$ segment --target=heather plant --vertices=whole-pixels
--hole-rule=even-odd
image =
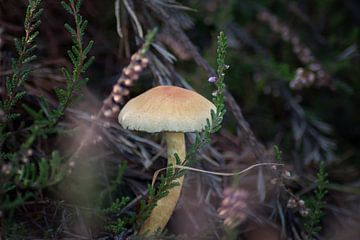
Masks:
[[[125,206],[129,203],[130,199],[128,196],[115,197],[117,198],[113,200],[113,196],[122,195],[116,193],[120,189],[127,166],[125,163],[118,167],[118,172],[116,178],[110,185],[108,188],[101,192],[99,202],[100,205],[105,205],[105,203],[110,201],[110,206],[105,208],[101,209],[102,214],[107,217],[105,229],[115,234],[119,234],[126,229],[126,225],[128,222],[128,218],[121,215]]]
[[[308,240],[316,239],[318,235],[322,228],[321,225],[322,218],[324,217],[324,209],[326,204],[325,200],[324,200],[328,192],[327,187],[329,183],[327,179],[328,174],[326,173],[325,166],[324,162],[321,162],[317,175],[316,184],[316,188],[314,192],[312,197],[306,202],[306,206],[308,209],[308,213],[305,218],[304,225],[304,229]]]
[[[27,7],[26,12],[24,23],[23,28],[24,26],[25,35],[20,39],[15,38],[14,41],[15,47],[18,55],[16,59],[12,59],[11,63],[12,69],[13,74],[6,79],[6,97],[0,102],[0,106],[3,110],[5,114],[6,120],[11,120],[19,116],[19,113],[12,112],[13,109],[18,102],[25,96],[26,92],[22,88],[24,83],[28,79],[32,69],[28,64],[36,59],[36,55],[34,53],[37,47],[35,41],[40,32],[37,30],[41,23],[40,18],[44,9],[40,8],[41,0],[30,0]],[[0,130],[5,126],[4,124]]]
[[[14,137],[12,133],[15,129],[13,127],[13,121],[18,120],[21,114],[14,112],[14,108],[24,97],[26,93],[23,89],[24,82],[28,79],[32,69],[28,64],[36,59],[35,51],[37,46],[35,41],[39,33],[37,29],[41,23],[40,18],[43,10],[40,6],[41,0],[33,0],[28,3],[25,16],[24,25],[25,36],[20,39],[14,39],[15,46],[18,56],[11,61],[12,71],[12,75],[6,78],[6,96],[0,101],[0,105],[5,118],[1,119],[0,133],[2,145],[0,154],[1,174],[0,182],[2,186],[0,192],[0,211],[13,210],[19,205],[23,204],[25,201],[34,196],[34,193],[30,191],[25,193],[21,192],[21,188],[27,188],[29,185],[41,187],[48,180],[46,176],[49,165],[43,160],[38,172],[34,164],[28,163],[28,158],[33,152],[29,148],[38,130],[36,127],[25,136],[25,141],[20,145],[20,149],[13,145]],[[14,199],[11,192],[17,192]]]
[[[57,88],[56,92],[59,102],[59,106],[57,114],[60,116],[64,114],[65,109],[73,102],[75,98],[75,94],[79,92],[81,88],[89,79],[83,76],[86,71],[93,62],[95,58],[94,56],[89,56],[89,53],[92,48],[94,41],[90,40],[87,44],[84,44],[84,36],[88,23],[79,13],[82,0],[69,0],[69,2],[62,1],[61,3],[64,9],[70,14],[74,17],[75,26],[73,27],[66,23],[64,26],[69,33],[71,37],[73,44],[67,52],[69,58],[72,64],[72,69],[62,68],[62,71],[67,82],[65,89]]]
[[[11,217],[17,207],[24,204],[31,199],[36,200],[41,199],[43,190],[57,184],[63,180],[67,169],[63,164],[64,158],[58,150],[50,149],[46,151],[37,147],[41,141],[50,141],[60,130],[57,125],[65,113],[66,109],[75,98],[75,94],[87,80],[82,76],[93,61],[93,57],[87,58],[94,41],[91,41],[84,47],[83,38],[86,29],[87,21],[83,19],[79,12],[82,1],[69,0],[69,3],[62,2],[63,7],[74,17],[75,28],[65,23],[65,27],[71,35],[73,42],[72,48],[67,52],[72,64],[72,69],[63,69],[64,76],[67,81],[66,89],[56,89],[59,105],[53,107],[45,98],[30,96],[37,104],[27,104],[29,99],[25,99],[26,92],[23,85],[32,73],[33,67],[29,64],[36,59],[36,39],[39,34],[36,30],[41,23],[40,19],[42,11],[40,0],[29,0],[27,7],[24,25],[25,36],[18,40],[14,39],[18,57],[12,60],[12,75],[6,79],[6,96],[0,103],[6,117],[1,124],[1,157],[0,162],[2,171],[0,181],[1,186],[0,195],[0,211],[7,217]],[[21,104],[23,110],[22,114],[14,112],[15,107]]]

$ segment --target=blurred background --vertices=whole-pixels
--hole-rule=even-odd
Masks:
[[[360,56],[359,51],[360,29],[360,2],[353,0],[305,0],[301,1],[269,0],[194,0],[190,1],[160,0],[84,0],[79,13],[89,21],[83,42],[95,41],[91,53],[96,59],[85,74],[90,79],[82,86],[76,99],[67,109],[52,130],[34,134],[33,128],[43,126],[38,120],[49,114],[43,109],[55,109],[59,106],[54,89],[67,86],[61,67],[72,67],[65,51],[71,47],[71,38],[64,28],[64,23],[73,24],[73,17],[65,11],[59,1],[42,0],[40,5],[43,9],[36,45],[37,59],[29,64],[32,68],[29,78],[23,85],[26,95],[14,108],[22,116],[10,122],[5,120],[5,112],[0,109],[1,133],[1,237],[5,239],[135,239],[140,203],[145,198],[154,171],[166,165],[166,147],[159,134],[147,134],[123,130],[117,122],[118,112],[128,100],[156,85],[176,85],[195,90],[210,99],[214,86],[208,81],[216,68],[217,35],[223,30],[228,39],[226,62],[229,66],[225,77],[227,110],[221,131],[212,136],[211,143],[199,150],[197,168],[213,171],[235,172],[256,163],[281,161],[285,166],[280,168],[260,167],[236,177],[222,177],[194,172],[187,172],[181,198],[164,234],[157,235],[156,239],[360,239],[360,209],[358,203],[360,199],[360,124],[359,99],[360,81]],[[6,100],[6,78],[12,75],[11,59],[18,56],[13,41],[24,35],[24,19],[28,1],[16,0],[0,0],[0,96]],[[146,34],[156,28],[158,33],[145,55],[139,55]],[[40,184],[41,161],[47,162],[49,177]],[[33,166],[33,177],[20,175],[29,164]],[[190,145],[195,136],[189,133],[187,139]]]

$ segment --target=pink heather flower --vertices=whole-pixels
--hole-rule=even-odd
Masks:
[[[241,189],[228,187],[223,192],[224,196],[220,206],[218,210],[219,217],[224,219],[224,224],[230,226],[228,227],[233,227],[245,221],[247,217],[246,212],[248,206],[247,202],[249,194],[245,189]]]
[[[209,76],[208,82],[213,83],[217,81],[217,77],[213,76],[211,76],[210,78]]]

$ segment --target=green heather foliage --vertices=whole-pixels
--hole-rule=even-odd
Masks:
[[[283,162],[282,159],[282,151],[280,149],[277,145],[274,145],[274,152],[275,158],[278,163],[282,163]]]
[[[110,207],[101,209],[102,214],[107,217],[107,224],[104,228],[115,234],[118,234],[125,229],[126,224],[129,219],[121,215],[123,208],[130,202],[130,198],[126,196],[122,196],[121,198],[112,199],[112,196],[116,196],[119,189],[121,189],[121,185],[123,180],[124,174],[127,168],[126,162],[119,166],[116,178],[105,190],[100,193],[100,197],[99,201],[101,205],[106,205],[106,199],[109,198],[110,202]]]
[[[127,222],[127,218],[125,218],[118,216],[122,209],[129,203],[130,199],[129,197],[121,197],[123,198],[119,199],[118,198],[114,200],[109,208],[103,210],[103,213],[107,215],[115,215],[115,219],[105,226],[105,230],[106,229],[115,234],[119,234],[120,233],[125,229]]]
[[[4,100],[0,102],[1,109],[5,112],[6,119],[1,124],[0,128],[1,142],[6,144],[6,141],[10,141],[13,136],[11,130],[8,125],[21,115],[12,111],[15,106],[26,94],[22,89],[24,82],[27,80],[32,69],[28,64],[37,58],[34,52],[37,46],[34,42],[39,33],[36,29],[38,28],[41,22],[39,19],[43,11],[40,7],[41,0],[30,0],[27,7],[24,23],[25,36],[20,39],[14,39],[15,47],[18,55],[16,59],[12,59],[11,63],[13,74],[6,79],[6,96]],[[31,187],[37,189],[41,189],[47,180],[49,166],[44,159],[38,164],[25,162],[22,166],[20,160],[21,156],[20,151],[25,152],[32,143],[38,131],[38,127],[32,127],[25,139],[25,141],[20,145],[20,149],[13,149],[16,151],[3,152],[1,149],[0,156],[0,164],[9,168],[5,175],[2,173],[0,180],[1,189],[0,192],[0,211],[7,210],[13,211],[17,206],[22,204],[27,200],[36,196],[32,190],[23,192],[22,189]],[[15,191],[17,194],[13,194]]]
[[[91,39],[87,45],[83,43],[85,31],[88,24],[87,20],[83,19],[79,12],[82,0],[69,0],[67,4],[65,1],[60,2],[65,10],[74,17],[75,26],[73,27],[66,23],[64,26],[69,33],[71,37],[73,44],[67,52],[69,58],[72,64],[72,69],[62,68],[62,71],[66,80],[67,80],[67,85],[65,89],[59,88],[55,89],[55,91],[59,101],[58,115],[61,116],[64,112],[68,105],[76,99],[75,94],[79,92],[83,84],[84,84],[89,80],[87,77],[83,77],[83,75],[92,63],[96,57],[88,55],[94,43]]]
[[[61,2],[65,9],[74,16],[75,28],[65,23],[65,28],[69,31],[72,37],[73,45],[68,52],[69,57],[73,65],[72,69],[63,69],[67,84],[65,89],[56,89],[59,100],[59,106],[54,107],[45,99],[40,96],[37,100],[38,106],[31,106],[21,102],[26,92],[20,89],[33,69],[28,64],[36,59],[35,53],[36,48],[35,39],[40,34],[36,30],[41,23],[39,19],[43,10],[39,7],[41,0],[30,0],[27,7],[24,25],[25,35],[21,40],[14,39],[18,57],[12,60],[12,68],[13,74],[6,80],[6,98],[1,103],[1,107],[6,114],[6,121],[1,123],[0,132],[2,146],[0,154],[0,164],[8,170],[2,173],[0,179],[0,210],[12,214],[15,209],[30,199],[38,199],[44,189],[57,184],[64,178],[66,169],[62,164],[62,158],[58,150],[53,149],[50,153],[44,152],[32,153],[37,150],[35,146],[40,140],[49,140],[60,131],[57,125],[65,110],[76,97],[75,94],[87,80],[82,78],[86,70],[90,65],[94,58],[88,56],[94,41],[90,41],[84,48],[83,38],[87,23],[79,13],[81,1],[69,0],[69,3]],[[21,105],[27,115],[21,118],[27,117],[31,119],[31,123],[20,122],[20,126],[25,126],[21,130],[14,128],[15,121],[21,121],[19,114],[11,112],[17,103]],[[21,142],[18,142],[17,136],[20,136]]]
[[[25,36],[20,39],[14,39],[15,46],[18,56],[16,59],[12,59],[11,64],[13,74],[6,79],[6,88],[7,96],[4,101],[0,101],[0,108],[4,110],[7,119],[11,120],[19,116],[19,113],[13,113],[12,110],[17,103],[26,95],[26,92],[21,89],[23,84],[27,80],[32,69],[28,64],[36,59],[36,55],[34,53],[37,47],[35,41],[39,33],[37,29],[41,23],[40,18],[43,10],[40,6],[41,0],[29,0],[28,6],[27,6],[24,24]]]
[[[322,219],[324,215],[323,211],[326,203],[324,200],[325,197],[328,192],[327,190],[327,186],[329,183],[327,179],[328,174],[326,173],[325,166],[324,162],[321,162],[319,170],[317,174],[316,186],[316,190],[314,192],[313,196],[308,200],[306,205],[309,209],[309,215],[305,218],[304,225],[304,229],[309,240],[315,239],[322,228],[320,224]]]
[[[59,153],[56,151],[52,153],[50,160],[42,157],[38,163],[30,162],[25,164],[19,167],[17,172],[11,174],[11,178],[7,179],[7,181],[2,182],[2,189],[1,196],[0,209],[5,210],[14,211],[16,207],[25,203],[29,199],[36,199],[36,194],[40,193],[42,189],[53,186],[58,183],[62,180],[64,176],[64,171],[60,168],[61,161]],[[18,193],[15,198],[11,197],[11,196],[14,191]]]

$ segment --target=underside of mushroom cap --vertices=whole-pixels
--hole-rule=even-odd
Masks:
[[[211,119],[210,111],[216,109],[214,104],[196,92],[182,88],[173,86],[158,86],[147,91],[131,100],[124,106],[119,115],[119,123],[126,129],[150,132],[161,132],[165,131],[174,132],[191,132],[203,130],[206,124],[206,119]]]

